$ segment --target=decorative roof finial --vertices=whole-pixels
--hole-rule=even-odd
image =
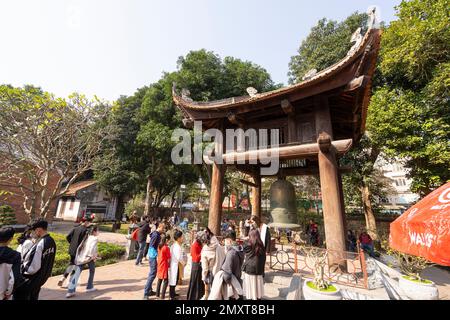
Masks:
[[[361,34],[361,27],[359,27],[353,34],[350,41],[351,43],[355,42],[356,43],[352,46],[347,55],[350,55],[354,53],[359,47],[363,39],[363,37]]]
[[[380,15],[380,11],[378,7],[376,6],[370,6],[368,9],[367,13],[369,17],[368,22],[368,28],[369,30],[374,29],[379,29],[380,27],[380,20],[381,22]]]
[[[254,98],[253,97],[257,96],[258,92],[258,90],[254,89],[256,88],[250,87],[246,89],[247,93],[251,96],[250,97]]]
[[[190,97],[190,91],[187,89],[183,88],[181,92],[182,97],[184,100],[192,102],[193,101]]]
[[[302,81],[308,80],[315,76],[317,73],[318,72],[317,69],[312,69],[306,73],[302,78]]]

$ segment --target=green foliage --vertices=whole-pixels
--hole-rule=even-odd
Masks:
[[[357,145],[352,148],[340,161],[343,166],[351,166],[352,172],[342,176],[343,187],[345,191],[344,194],[344,199],[346,206],[353,206],[362,207],[363,205],[361,189],[365,186],[369,187],[370,201],[374,210],[379,209],[383,200],[387,195],[395,192],[391,184],[391,180],[383,175],[382,171],[375,166],[375,163],[379,157],[380,150],[374,143],[372,136],[364,135]]]
[[[142,215],[143,217],[145,204],[144,203],[144,197],[146,197],[142,194],[136,194],[130,201],[129,200],[125,206],[125,214],[130,218],[135,210],[137,214],[140,218]]]
[[[68,253],[69,244],[66,239],[65,235],[53,233],[50,233],[56,243],[56,253],[55,260],[52,272],[52,276],[60,275],[63,274],[68,265],[70,261],[70,257]],[[121,258],[125,253],[125,248],[118,245],[101,242],[99,242],[98,247],[98,255],[103,259],[97,260],[96,265],[98,267],[115,263],[119,262]],[[14,245],[13,247],[14,249],[18,246],[17,239],[20,234],[16,234],[13,241]]]
[[[40,216],[50,218],[53,213],[50,209],[52,203],[64,189],[62,189],[62,181],[66,182],[65,187],[69,187],[74,181],[92,168],[93,160],[98,153],[101,142],[109,133],[108,127],[104,124],[105,116],[110,106],[96,98],[90,99],[80,94],[72,94],[66,99],[58,98],[53,95],[38,88],[27,86],[16,88],[6,85],[0,85],[0,139],[2,171],[0,171],[0,184],[9,185],[13,180],[15,185],[20,191],[16,194],[22,198],[25,213],[30,217]]]
[[[402,2],[398,8],[399,20],[392,22],[383,35],[381,46],[380,68],[383,85],[375,91],[370,105],[368,117],[368,129],[371,133],[373,140],[377,141],[387,155],[400,157],[406,159],[406,166],[410,171],[409,175],[413,180],[411,190],[424,195],[450,179],[450,106],[449,102],[450,74],[450,57],[449,0],[413,0]]]
[[[319,21],[317,25],[312,28],[310,33],[306,39],[302,42],[298,50],[298,54],[292,57],[289,66],[289,81],[291,84],[300,82],[305,74],[312,69],[323,70],[344,58],[352,46],[350,40],[353,33],[361,26],[363,34],[367,29],[367,14],[355,12],[342,22],[331,20],[324,18]]]
[[[0,227],[4,225],[13,225],[17,223],[14,211],[11,206],[7,205],[3,205],[1,206],[0,207]]]
[[[449,28],[450,4],[448,0],[412,0],[402,2],[397,8],[398,20],[392,22],[384,34],[382,40],[380,69],[388,81],[405,88],[415,88],[420,89],[427,85],[435,76],[436,69],[442,63],[448,63],[449,59],[450,32]]]
[[[266,92],[280,87],[274,84],[270,76],[266,70],[256,64],[231,57],[226,57],[222,60],[219,56],[212,52],[203,49],[196,51],[192,51],[184,57],[180,57],[178,61],[177,83],[179,87],[188,88],[191,93],[191,98],[198,101],[205,101],[221,99],[237,96],[247,95],[246,88],[253,87],[260,92]]]
[[[245,89],[251,85],[261,92],[276,88],[267,72],[255,64],[228,57],[223,60],[211,51],[193,51],[178,59],[178,71],[171,73],[165,73],[159,81],[139,90],[132,97],[121,97],[115,106],[109,120],[113,128],[113,136],[104,146],[104,153],[96,160],[95,177],[106,190],[119,195],[133,195],[146,189],[147,177],[151,178],[153,197],[153,206],[158,206],[166,196],[174,196],[180,185],[198,181],[199,173],[208,186],[207,170],[197,168],[191,165],[172,165],[171,152],[175,144],[171,139],[173,130],[182,127],[181,116],[172,99],[172,87],[174,82],[181,88],[188,88],[193,99],[201,101],[226,98],[230,96],[246,94]]]

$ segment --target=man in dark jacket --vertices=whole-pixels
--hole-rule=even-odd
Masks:
[[[75,259],[78,248],[87,235],[90,226],[92,221],[92,217],[88,215],[88,216],[83,217],[81,224],[72,229],[65,239],[69,242],[69,252],[70,258],[69,265],[66,269],[62,277],[58,282],[58,286],[62,287],[65,281],[69,275],[75,273]]]
[[[17,289],[14,295],[14,300],[38,300],[40,289],[51,275],[54,263],[56,251],[56,245],[54,240],[47,232],[48,223],[43,219],[36,219],[31,225],[31,229],[33,233],[33,237],[36,241],[32,248],[24,255],[21,267],[21,272],[23,276],[27,281]]]
[[[234,275],[239,281],[242,285],[241,275],[242,277],[242,267],[244,260],[244,254],[242,246],[238,245],[236,242],[236,235],[235,231],[229,230],[224,235],[226,254],[225,259],[221,268],[225,273],[223,278],[226,283],[229,284],[231,283],[232,275]]]
[[[20,271],[21,263],[21,257],[20,253],[12,249],[8,246],[13,238],[15,232],[13,228],[9,227],[2,227],[0,230],[0,300],[9,300],[11,296],[17,288],[21,285],[24,280],[22,276]]]
[[[135,265],[137,266],[142,265],[142,260],[145,254],[146,242],[147,237],[150,233],[151,229],[150,230],[150,225],[149,223],[150,219],[148,216],[144,216],[141,221],[138,225],[139,230],[138,233],[138,239],[139,249],[136,260]]]
[[[156,277],[157,273],[157,264],[158,246],[161,240],[161,234],[165,233],[165,223],[159,223],[157,229],[151,233],[150,238],[149,249],[148,253],[149,261],[149,272],[144,290],[144,300],[148,300],[149,297],[156,294],[152,289],[153,282]]]

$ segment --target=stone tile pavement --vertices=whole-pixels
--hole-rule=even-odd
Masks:
[[[89,270],[83,270],[78,285],[76,295],[69,299],[64,298],[68,289],[58,287],[57,283],[61,276],[50,277],[41,290],[40,296],[40,300],[141,300],[143,297],[143,293],[149,269],[148,263],[145,261],[143,266],[139,267],[134,265],[134,260],[129,260],[106,266],[96,268],[94,284],[98,291],[87,293],[85,291]],[[187,276],[189,271],[186,268],[182,286],[177,286],[176,292],[180,295],[178,300],[185,300],[189,281]],[[153,290],[156,290],[156,279],[153,285]],[[166,293],[166,299],[168,299],[169,287]],[[153,295],[150,300],[156,299]]]

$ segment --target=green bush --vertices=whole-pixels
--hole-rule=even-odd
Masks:
[[[66,239],[65,235],[53,233],[50,233],[56,243],[57,250],[56,251],[55,261],[52,272],[52,276],[60,275],[63,274],[70,261],[70,257],[68,253],[69,244]],[[121,246],[109,243],[99,242],[98,249],[99,255],[102,259],[97,261],[96,266],[98,267],[115,263],[117,263],[125,253],[125,248]],[[18,245],[17,241],[13,241],[12,247],[16,248]],[[16,234],[14,238],[16,240],[19,235],[20,234]]]
[[[1,206],[0,207],[0,226],[7,225],[13,225],[17,223],[14,211],[11,206],[7,205],[3,205]]]
[[[124,210],[127,217],[131,217],[134,210],[140,218],[142,215],[143,217],[145,205],[144,200],[144,196],[145,195],[139,194],[125,204],[125,208]]]

